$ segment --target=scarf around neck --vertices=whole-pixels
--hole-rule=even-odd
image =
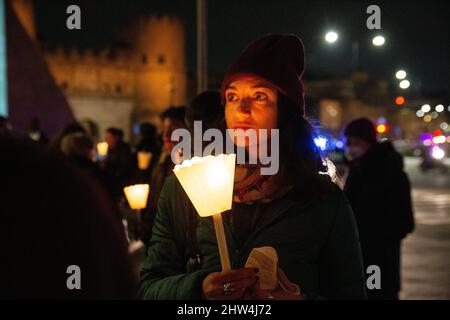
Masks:
[[[244,165],[237,165],[235,169],[235,177],[233,195],[233,202],[244,203],[250,204],[256,202],[260,202],[264,203],[271,202],[272,200],[280,198],[290,191],[293,187],[286,178],[286,174],[283,173],[281,169],[276,175],[261,175],[261,165],[242,164]]]

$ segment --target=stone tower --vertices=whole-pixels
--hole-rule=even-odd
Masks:
[[[135,90],[136,110],[135,117],[141,121],[145,120],[152,121],[165,109],[170,106],[186,104],[187,85],[185,61],[185,49],[184,28],[181,22],[178,18],[164,16],[160,17],[152,16],[141,18],[138,24],[134,49],[135,77]]]
[[[36,41],[36,37],[35,20],[32,0],[11,0],[11,4],[20,22],[24,28],[30,38],[34,41]]]

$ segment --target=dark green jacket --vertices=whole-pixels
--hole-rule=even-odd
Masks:
[[[320,297],[334,299],[365,299],[365,283],[357,231],[351,209],[343,193],[336,186],[332,192],[321,201],[297,201],[287,197],[272,202],[268,207],[267,212],[244,244],[239,248],[229,226],[224,218],[226,236],[232,267],[237,268],[243,267],[252,248],[272,245],[278,253],[280,266],[291,281],[299,285],[303,293],[310,297]],[[187,253],[189,246],[189,230],[190,202],[179,183],[173,175],[167,179],[158,204],[158,211],[141,276],[139,295],[144,299],[201,299],[201,283],[209,273],[221,270],[213,222],[211,217],[203,218],[197,217],[196,234],[198,249],[204,260],[200,269],[191,273],[187,272]]]

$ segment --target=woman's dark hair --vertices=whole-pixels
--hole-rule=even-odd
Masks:
[[[296,189],[303,195],[309,198],[326,194],[330,190],[332,183],[330,177],[319,172],[326,172],[327,168],[321,156],[320,151],[314,142],[315,134],[315,130],[308,120],[303,117],[299,112],[299,108],[294,102],[279,92],[278,97],[278,124],[280,131],[280,168],[287,171],[288,176],[293,178]]]

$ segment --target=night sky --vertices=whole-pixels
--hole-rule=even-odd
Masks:
[[[230,62],[249,42],[264,34],[272,32],[293,32],[303,39],[306,49],[306,77],[310,79],[341,77],[352,71],[351,57],[352,40],[360,41],[360,68],[368,70],[372,78],[388,80],[395,84],[394,72],[400,68],[405,69],[411,82],[410,90],[420,91],[426,96],[450,96],[450,12],[446,6],[446,1],[422,1],[418,2],[402,1],[336,1],[310,0],[306,1],[274,0],[210,0],[208,4],[209,70],[210,75],[219,79]],[[60,44],[66,46],[98,48],[111,44],[119,44],[118,31],[140,14],[163,13],[180,16],[186,27],[186,41],[188,70],[191,75],[195,72],[196,26],[196,0],[95,0],[76,1],[46,0],[35,0],[38,38],[51,45]],[[378,4],[381,9],[381,33],[387,38],[384,47],[372,47],[371,40],[376,31],[366,29],[366,7],[371,4]],[[71,4],[79,4],[82,12],[82,30],[70,31],[66,29],[66,7]],[[329,46],[323,40],[323,36],[331,28],[339,33],[339,42]]]

